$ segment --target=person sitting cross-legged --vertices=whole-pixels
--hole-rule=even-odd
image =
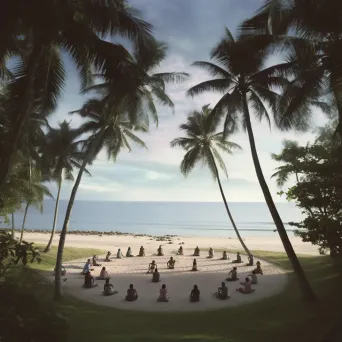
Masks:
[[[98,259],[96,255],[94,255],[92,259],[92,265],[95,266],[100,266],[102,265],[97,262]]]
[[[147,273],[149,274],[150,273],[154,272],[155,268],[157,268],[157,265],[154,259],[149,265]]]
[[[167,263],[167,268],[170,269],[174,269],[175,267],[175,265],[176,261],[172,258],[174,257],[170,257],[169,261]]]
[[[114,290],[114,286],[113,285],[109,283],[109,279],[106,279],[106,281],[104,285],[103,295],[106,296],[114,295],[115,294],[119,292]]]
[[[261,268],[261,264],[260,261],[257,261],[256,264],[257,267],[256,268],[254,271],[257,273],[255,274],[259,274],[263,275],[263,272]]]
[[[200,250],[198,246],[197,246],[194,251],[193,257],[194,256],[199,257],[200,255]]]
[[[132,250],[131,252],[131,247],[128,247],[128,249],[126,253],[126,257],[133,257]]]
[[[249,255],[251,256],[248,256],[248,261],[249,261],[247,265],[248,266],[253,266],[254,264],[254,259],[253,255]]]
[[[197,264],[197,260],[195,259],[194,258],[193,263],[192,270],[190,271],[198,271]]]
[[[166,286],[167,285],[163,284],[159,292],[159,296],[157,301],[160,302],[168,302],[169,300],[167,296],[167,291]]]
[[[138,299],[138,294],[136,290],[136,288],[135,290],[133,284],[130,284],[128,291],[127,289],[126,301],[134,301]]]
[[[164,256],[163,250],[161,244],[157,250],[157,256]]]
[[[228,260],[229,259],[226,251],[223,251],[221,260]]]
[[[183,255],[183,248],[181,245],[178,250],[177,255]]]
[[[106,257],[104,261],[106,262],[110,262],[111,260],[110,259],[111,253],[109,250],[106,255]]]
[[[251,284],[251,283],[248,277],[244,280],[246,281],[240,284],[244,286],[236,289],[236,290],[241,293],[245,294],[249,294],[255,291],[255,289],[252,289]]]
[[[95,270],[92,268],[91,267],[91,261],[89,258],[84,266],[83,271],[80,273],[83,275],[85,275],[91,271]]]
[[[119,247],[117,254],[117,258],[120,259],[124,256],[123,255],[121,250]]]
[[[228,288],[224,282],[222,282],[221,285],[222,286],[218,288],[218,292],[215,293],[215,294],[218,299],[225,300],[231,297],[228,296]]]
[[[252,272],[253,273],[247,276],[251,278],[251,284],[258,284],[258,280],[257,275],[255,271],[254,269]]]
[[[143,246],[141,246],[139,252],[138,256],[140,257],[144,257],[145,255],[145,250]]]
[[[237,252],[237,256],[236,260],[233,260],[232,263],[242,263],[242,261],[241,256],[239,252]]]
[[[95,278],[98,280],[103,280],[110,279],[110,277],[105,267],[103,267],[100,273],[99,277]]]
[[[157,268],[156,268],[154,272],[153,273],[152,278],[152,282],[160,282],[160,274]]]
[[[233,267],[233,268],[228,274],[228,278],[225,280],[230,281],[236,281],[240,279],[237,276],[237,267]]]
[[[210,246],[209,253],[209,254],[207,258],[213,258],[214,256],[214,252],[212,248]]]
[[[194,285],[194,286],[191,292],[190,297],[190,302],[199,302],[200,300],[200,292],[197,285]]]
[[[99,284],[95,284],[95,282],[94,278],[89,271],[85,276],[84,278],[84,282],[83,287],[88,289],[91,288],[99,286],[97,285]]]

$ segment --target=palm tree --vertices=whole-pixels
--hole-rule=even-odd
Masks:
[[[54,235],[57,221],[60,195],[63,179],[71,181],[74,181],[73,171],[76,167],[78,170],[81,166],[80,162],[81,162],[84,156],[80,149],[82,141],[77,140],[80,134],[79,130],[70,128],[70,123],[65,120],[61,123],[60,123],[58,128],[50,128],[45,137],[45,143],[43,149],[42,163],[47,173],[57,184],[58,189],[57,194],[54,215],[53,224],[50,239],[44,251],[45,253],[50,250]],[[85,171],[89,174],[87,170]]]
[[[171,99],[166,93],[166,85],[173,83],[180,83],[186,80],[189,76],[189,74],[184,72],[156,72],[156,70],[160,65],[160,64],[166,57],[168,46],[163,42],[155,41],[155,44],[151,48],[150,58],[147,59],[140,55],[136,49],[133,53],[134,60],[138,68],[144,72],[140,75],[139,82],[135,87],[136,92],[132,92],[132,96],[130,98],[130,103],[126,103],[129,108],[132,123],[137,112],[145,112],[146,116],[151,116],[152,120],[158,125],[158,115],[155,102],[164,106],[174,109],[174,105]],[[106,80],[105,75],[99,74],[94,75],[100,79],[106,81],[90,87],[85,91],[89,92],[96,91],[109,101],[114,93],[116,92],[116,84],[111,81],[113,80]]]
[[[43,205],[44,197],[47,196],[53,198],[49,190],[46,186],[42,184],[42,175],[40,171],[36,168],[32,167],[32,163],[29,161],[28,165],[22,174],[26,179],[27,185],[25,191],[24,189],[25,195],[25,204],[24,215],[22,225],[20,238],[19,242],[21,243],[23,239],[24,230],[28,211],[29,207],[33,205],[41,212],[43,212]]]
[[[214,121],[220,121],[224,116],[224,133],[236,128],[240,114],[242,126],[247,130],[253,160],[257,176],[267,204],[287,254],[299,281],[304,297],[312,300],[315,296],[288,237],[286,230],[275,205],[264,176],[259,160],[254,137],[249,110],[251,105],[257,118],[261,120],[265,118],[270,122],[268,107],[273,111],[280,96],[272,89],[286,84],[286,80],[279,76],[274,76],[275,71],[273,67],[263,69],[263,63],[264,51],[255,49],[253,42],[244,41],[235,41],[230,31],[226,29],[225,36],[212,51],[211,56],[217,63],[207,62],[196,62],[192,64],[201,67],[209,71],[213,77],[218,77],[201,83],[188,90],[188,95],[195,96],[207,91],[214,91],[224,94],[212,111],[211,116]]]
[[[59,96],[64,85],[65,73],[62,57],[62,52],[68,54],[74,62],[81,81],[81,88],[86,89],[91,81],[90,67],[98,72],[104,74],[106,78],[117,82],[118,96],[121,90],[134,84],[137,71],[128,51],[118,44],[111,43],[100,38],[107,38],[118,34],[126,37],[133,42],[141,55],[147,58],[149,54],[150,46],[154,41],[150,25],[135,16],[135,12],[124,0],[92,1],[59,1],[49,0],[45,1],[35,0],[28,2],[24,0],[4,0],[1,6],[7,10],[0,12],[0,76],[2,80],[7,76],[6,68],[10,59],[14,57],[17,62],[12,69],[8,86],[9,100],[7,104],[7,111],[16,118],[15,124],[8,132],[6,147],[0,157],[0,192],[6,183],[17,149],[19,141],[29,116],[36,108],[45,113],[51,112],[56,108]],[[21,97],[21,101],[16,100]]]
[[[81,110],[74,112],[91,119],[80,128],[80,132],[93,132],[85,145],[86,156],[80,169],[70,197],[63,226],[60,237],[56,262],[55,295],[56,300],[61,297],[61,279],[60,274],[64,245],[72,208],[83,173],[87,164],[92,162],[103,147],[107,145],[108,157],[114,159],[123,147],[130,148],[128,139],[142,146],[146,145],[132,132],[137,131],[148,132],[150,115],[157,125],[158,115],[154,102],[156,100],[162,104],[173,108],[173,103],[165,91],[165,83],[180,82],[187,78],[189,74],[172,72],[164,73],[152,73],[166,55],[166,46],[155,40],[150,49],[150,58],[147,58],[136,49],[134,53],[134,57],[137,73],[134,84],[128,83],[123,79],[122,83],[114,82],[104,74],[95,75],[103,79],[105,83],[88,89],[99,91],[102,99],[90,99]]]
[[[299,122],[307,124],[310,119],[311,109],[310,105],[314,104],[325,111],[329,109],[319,101],[321,96],[331,95],[336,103],[339,118],[336,130],[342,139],[342,66],[341,62],[342,56],[342,29],[341,25],[342,1],[310,0],[267,0],[263,6],[258,10],[255,16],[245,21],[241,26],[241,36],[260,41],[269,41],[269,45],[281,46],[281,50],[286,57],[286,62],[282,69],[286,73],[291,76],[292,80],[285,91],[280,102],[281,116],[278,121],[285,128],[289,129],[297,126]]]
[[[109,158],[115,161],[117,156],[124,147],[131,151],[130,141],[131,141],[145,148],[145,143],[134,134],[135,131],[147,132],[148,126],[146,123],[146,116],[137,116],[134,126],[131,122],[130,115],[124,108],[118,108],[115,112],[107,100],[89,100],[82,109],[78,111],[81,116],[88,119],[80,128],[80,132],[86,133],[91,132],[89,139],[85,141],[84,149],[85,155],[77,177],[71,193],[60,237],[58,248],[56,264],[55,287],[55,299],[60,299],[62,295],[61,282],[61,270],[65,240],[71,214],[77,191],[87,164],[92,163],[102,148],[106,148]]]
[[[171,147],[181,146],[186,152],[186,153],[181,163],[180,168],[181,172],[186,176],[191,172],[197,163],[201,162],[209,168],[214,180],[217,180],[223,201],[229,218],[232,224],[238,238],[241,244],[249,257],[251,254],[241,237],[231,213],[222,187],[216,162],[216,160],[226,176],[228,176],[225,164],[219,153],[218,149],[231,154],[233,148],[242,148],[238,145],[228,141],[223,137],[223,132],[217,132],[217,122],[213,122],[210,117],[211,110],[208,105],[202,107],[201,112],[195,111],[189,114],[186,123],[181,125],[180,129],[186,133],[186,137],[176,138],[171,143]]]

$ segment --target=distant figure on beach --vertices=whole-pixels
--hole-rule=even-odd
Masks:
[[[190,297],[190,302],[199,302],[200,300],[200,292],[197,285],[194,285],[194,286],[191,292]]]
[[[144,257],[145,255],[145,250],[143,246],[141,246],[139,252],[138,256],[140,257]]]
[[[169,261],[167,263],[167,268],[172,269],[174,269],[176,261],[172,258],[174,257],[170,257]]]
[[[168,302],[169,300],[167,296],[167,291],[166,286],[167,285],[163,284],[159,292],[159,296],[157,300],[159,302]]]
[[[214,256],[214,252],[212,248],[210,246],[209,253],[209,254],[207,258],[213,258]]]
[[[157,256],[164,256],[162,247],[161,244],[157,250]]]
[[[232,263],[242,263],[242,261],[241,256],[239,252],[237,252],[237,256],[236,260],[233,260]]]
[[[252,289],[251,284],[251,283],[248,277],[244,280],[246,281],[240,284],[244,286],[236,289],[236,290],[241,293],[245,294],[249,294],[255,291],[255,289]]]
[[[257,284],[258,282],[257,275],[254,269],[252,272],[253,273],[247,276],[250,277],[251,277],[251,284]]]
[[[103,267],[100,273],[99,277],[95,278],[98,280],[103,280],[110,279],[110,277],[105,267]]]
[[[154,272],[153,271],[152,282],[160,282],[160,274],[157,268],[156,268]]]
[[[111,253],[109,250],[106,255],[105,262],[110,262],[111,260],[110,259]]]
[[[237,267],[233,267],[233,268],[228,274],[228,278],[225,280],[230,281],[236,281],[240,279],[237,276]]]
[[[130,284],[128,291],[127,289],[126,301],[134,301],[138,299],[138,294],[136,290],[136,288],[135,290],[133,284]]]
[[[193,261],[192,271],[198,271],[197,265],[197,261],[195,258]]]
[[[249,255],[251,256],[248,256],[248,262],[247,266],[253,266],[254,264],[254,259],[253,255]]]
[[[131,251],[131,247],[128,247],[128,249],[126,253],[126,257],[133,257],[133,255]]]
[[[195,248],[195,250],[193,256],[199,257],[200,255],[200,250],[198,246]]]
[[[221,260],[228,260],[228,256],[226,251],[223,251]]]
[[[263,272],[261,268],[261,264],[260,261],[257,261],[256,264],[257,267],[256,268],[254,271],[257,273],[255,274],[259,274],[263,275]]]
[[[177,255],[183,255],[183,248],[181,245],[178,250]]]
[[[95,270],[91,268],[91,261],[89,258],[84,266],[83,271],[80,273],[83,275],[85,275],[91,271]]]
[[[148,274],[153,272],[157,266],[155,260],[153,260],[149,265],[148,270],[147,274],[148,272]]]
[[[225,300],[231,297],[228,296],[228,288],[224,282],[222,282],[221,285],[221,287],[219,287],[217,292],[215,294],[218,299]]]
[[[113,285],[109,283],[109,279],[106,279],[106,281],[104,285],[103,295],[106,296],[114,295],[115,294],[119,292],[114,290],[114,286]]]
[[[84,283],[83,287],[88,289],[91,288],[99,286],[97,285],[99,284],[95,284],[95,280],[93,276],[92,276],[90,272],[89,272],[85,275],[84,279]]]
[[[117,258],[120,259],[124,256],[123,255],[120,248],[119,247],[117,254]]]
[[[100,266],[102,265],[97,262],[98,259],[96,255],[94,255],[92,259],[92,265],[95,266]]]

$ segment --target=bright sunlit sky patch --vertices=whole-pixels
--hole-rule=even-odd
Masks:
[[[175,104],[175,115],[168,108],[159,108],[160,122],[158,129],[152,128],[149,134],[141,136],[148,146],[148,150],[136,148],[131,152],[123,151],[115,164],[107,159],[105,152],[101,152],[93,166],[89,168],[93,177],[84,176],[76,199],[85,200],[151,201],[220,201],[221,197],[217,186],[213,181],[208,171],[199,165],[186,180],[179,172],[179,166],[184,151],[169,148],[170,141],[182,134],[177,127],[184,121],[187,114],[194,109],[200,109],[203,104],[215,105],[220,95],[207,93],[194,99],[186,97],[186,89],[209,78],[205,72],[189,65],[196,60],[209,60],[209,54],[211,49],[223,35],[225,25],[233,31],[242,20],[251,15],[262,4],[261,0],[132,0],[128,2],[140,10],[144,19],[154,25],[156,37],[169,44],[169,55],[160,67],[160,71],[183,71],[191,73],[191,78],[182,85],[168,86],[168,93]],[[224,156],[229,175],[223,182],[225,192],[230,201],[237,202],[263,201],[263,196],[256,177],[250,153],[248,139],[245,131],[233,135],[230,140],[241,145],[243,149],[234,155]],[[261,164],[267,181],[276,201],[285,201],[276,194],[278,190],[274,180],[269,178],[277,165],[271,158],[271,153],[278,153],[281,149],[283,139],[294,139],[304,144],[314,137],[311,133],[280,132],[275,129],[270,130],[266,121],[261,123],[253,120],[254,131]],[[72,72],[73,65],[67,61],[69,76],[64,95],[56,114],[51,119],[52,126],[66,118],[75,126],[80,123],[79,118],[66,114],[70,111],[78,109],[85,99],[78,95],[78,84],[76,76]],[[316,112],[312,121],[313,127],[324,124],[324,118]],[[72,184],[64,184],[61,197],[68,199]],[[51,190],[55,192],[56,186],[51,183]]]

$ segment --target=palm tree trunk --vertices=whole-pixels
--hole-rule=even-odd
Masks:
[[[16,238],[15,237],[15,226],[14,217],[14,213],[13,211],[11,215],[12,231],[11,230],[12,239]]]
[[[213,161],[215,168],[215,170],[217,178],[218,183],[223,201],[229,218],[231,222],[237,236],[243,248],[249,257],[253,255],[251,253],[249,250],[242,239],[239,232],[237,228],[234,220],[232,216],[229,208],[226,199],[221,183],[218,170],[214,159],[213,157]]]
[[[245,120],[250,144],[251,152],[257,176],[260,185],[270,212],[288,257],[299,282],[301,289],[303,298],[307,300],[315,300],[316,297],[306,276],[290,241],[285,228],[275,205],[262,171],[257,152],[250,117],[246,96],[244,93],[243,98],[243,107]]]
[[[99,133],[98,136],[89,149],[80,169],[75,183],[72,190],[67,209],[61,233],[58,247],[56,264],[55,271],[55,288],[54,299],[59,301],[62,297],[62,283],[61,272],[64,248],[67,231],[72,209],[75,201],[77,191],[81,181],[83,173],[85,170],[87,165],[91,160],[96,152],[96,150],[102,139],[102,137],[105,131],[105,127],[103,127]]]
[[[19,243],[21,243],[23,239],[24,229],[26,221],[27,214],[29,206],[29,202],[27,202],[26,205],[24,213],[24,215],[23,219],[21,232],[20,239]]]
[[[54,236],[56,225],[57,224],[58,210],[59,204],[60,194],[62,183],[62,175],[63,169],[62,169],[59,177],[58,186],[58,190],[55,207],[54,217],[52,230],[51,234],[50,239],[45,249],[44,248],[44,253],[48,253],[51,248],[52,243]]]
[[[15,155],[17,151],[18,144],[20,140],[28,118],[32,111],[34,90],[34,85],[36,68],[37,62],[36,60],[41,50],[37,48],[33,48],[31,55],[29,58],[27,80],[25,88],[26,90],[24,98],[22,100],[20,113],[19,111],[18,116],[17,122],[11,135],[11,140],[1,162],[0,173],[0,192],[2,191],[8,179],[14,160]]]

